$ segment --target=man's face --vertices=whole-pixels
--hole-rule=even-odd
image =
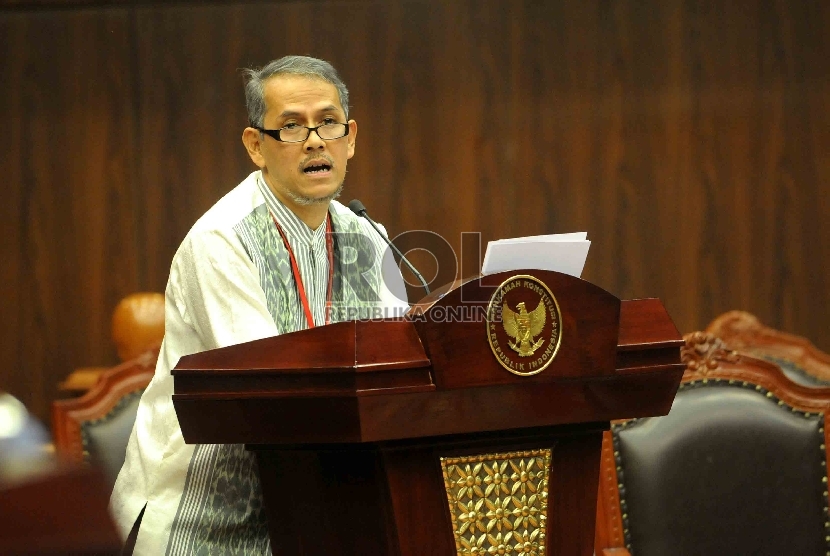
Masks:
[[[353,156],[357,131],[357,123],[350,119],[348,136],[332,140],[322,140],[315,132],[311,132],[305,142],[291,143],[281,142],[252,128],[246,128],[242,138],[254,163],[261,168],[264,179],[277,198],[298,215],[312,205],[326,205],[344,181],[348,159]],[[264,92],[266,111],[263,128],[273,130],[294,124],[313,128],[326,123],[346,123],[346,118],[335,86],[320,79],[291,75],[281,75],[265,81]]]

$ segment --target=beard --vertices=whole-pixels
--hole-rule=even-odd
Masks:
[[[297,205],[308,206],[318,204],[326,204],[337,198],[341,195],[344,186],[344,182],[341,182],[337,189],[329,195],[322,197],[309,197],[296,194],[290,191],[285,192]]]

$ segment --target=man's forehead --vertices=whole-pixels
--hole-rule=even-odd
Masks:
[[[342,110],[338,92],[334,85],[320,78],[309,76],[289,74],[284,74],[271,77],[264,84],[264,94],[267,111],[292,112],[305,111],[309,109],[316,110],[325,110],[333,106],[337,110]]]

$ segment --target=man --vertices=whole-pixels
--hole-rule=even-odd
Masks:
[[[241,137],[252,161],[260,168],[220,200],[193,226],[175,255],[165,295],[165,336],[154,378],[142,396],[123,467],[114,488],[110,507],[129,548],[134,541],[134,554],[262,554],[271,552],[255,461],[242,445],[185,445],[172,403],[173,382],[170,371],[181,356],[342,320],[379,316],[378,309],[388,316],[399,316],[406,308],[402,281],[391,257],[383,257],[386,245],[367,223],[334,200],[342,189],[347,163],[354,153],[358,124],[348,118],[348,90],[329,63],[309,57],[291,56],[274,61],[259,70],[246,70],[246,100],[250,124]],[[383,275],[394,277],[391,291]]]

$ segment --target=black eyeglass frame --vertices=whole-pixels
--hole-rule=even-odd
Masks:
[[[328,141],[340,139],[349,135],[350,127],[348,123],[334,122],[336,123],[326,123],[315,127],[301,126],[292,126],[296,129],[298,127],[302,127],[308,130],[308,134],[304,139],[291,141],[283,140],[280,136],[280,132],[285,129],[287,129],[287,126],[279,129],[266,129],[256,126],[251,126],[255,129],[273,138],[278,141],[288,143],[299,143],[307,141],[311,134],[311,132],[315,132],[321,140]],[[345,128],[345,133],[339,137],[327,139],[320,136],[318,129],[330,125],[343,125]]]

